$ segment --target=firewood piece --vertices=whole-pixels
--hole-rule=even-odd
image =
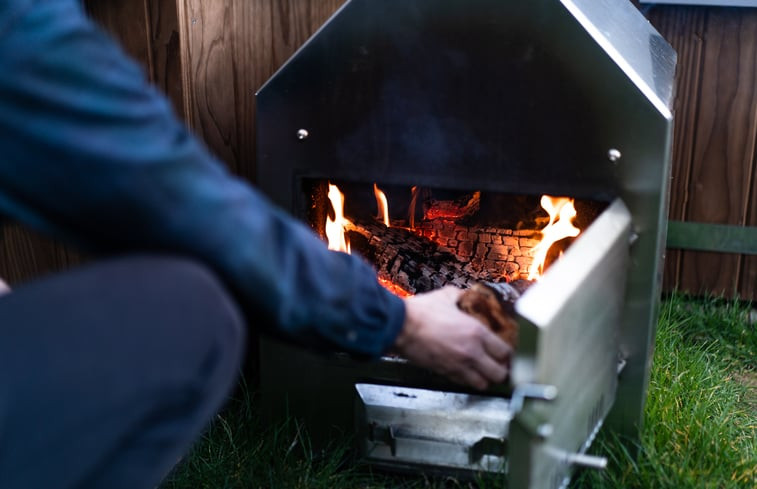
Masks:
[[[464,292],[459,299],[457,304],[460,309],[476,318],[486,325],[496,334],[515,349],[517,345],[518,333],[518,325],[515,319],[514,304],[530,282],[520,280],[518,284],[502,283],[488,283],[478,282]]]

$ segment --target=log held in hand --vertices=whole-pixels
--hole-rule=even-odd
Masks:
[[[518,326],[514,313],[514,304],[524,291],[532,282],[520,280],[512,284],[506,283],[477,283],[463,293],[458,301],[458,307],[465,312],[473,316],[489,327],[497,335],[514,348],[517,346],[518,336]]]

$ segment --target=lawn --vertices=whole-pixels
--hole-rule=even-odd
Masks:
[[[570,488],[677,488],[757,488],[757,321],[749,307],[738,302],[715,299],[696,299],[674,296],[663,301],[656,339],[656,346],[638,458],[631,457],[624,444],[608,433],[602,433],[591,452],[606,455],[611,462],[604,472],[582,471],[576,474]],[[497,479],[483,478],[474,483],[457,481],[453,479],[399,478],[375,474],[351,464],[347,442],[336,443],[330,451],[314,453],[309,447],[306,434],[294,419],[279,426],[263,426],[259,420],[254,395],[243,385],[224,411],[216,417],[206,434],[163,484],[160,489],[299,488],[303,489],[458,488],[479,487],[483,489],[503,487]]]

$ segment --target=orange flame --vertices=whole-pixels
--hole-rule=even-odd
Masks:
[[[350,253],[349,241],[344,232],[346,226],[351,224],[344,216],[344,194],[339,190],[337,186],[329,183],[329,191],[327,195],[334,211],[334,220],[327,216],[325,226],[325,232],[328,243],[328,249]]]
[[[541,230],[542,236],[542,240],[533,248],[534,258],[529,273],[528,280],[537,280],[544,272],[543,267],[550,247],[556,242],[566,237],[575,237],[580,233],[580,229],[574,226],[572,222],[577,215],[573,199],[562,197],[552,197],[544,194],[541,199],[541,206],[546,210],[549,215],[549,222],[545,228]]]
[[[390,223],[389,219],[387,198],[383,191],[381,191],[374,182],[373,187],[378,209],[377,219],[383,222],[386,227],[390,227]]]

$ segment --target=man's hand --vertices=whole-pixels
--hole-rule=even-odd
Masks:
[[[405,299],[406,309],[406,318],[402,330],[395,343],[395,350],[405,358],[418,365],[428,368],[457,382],[483,390],[493,383],[503,382],[507,376],[509,359],[513,349],[480,322],[471,316],[459,310],[456,304],[462,291],[451,285],[444,288]]]

